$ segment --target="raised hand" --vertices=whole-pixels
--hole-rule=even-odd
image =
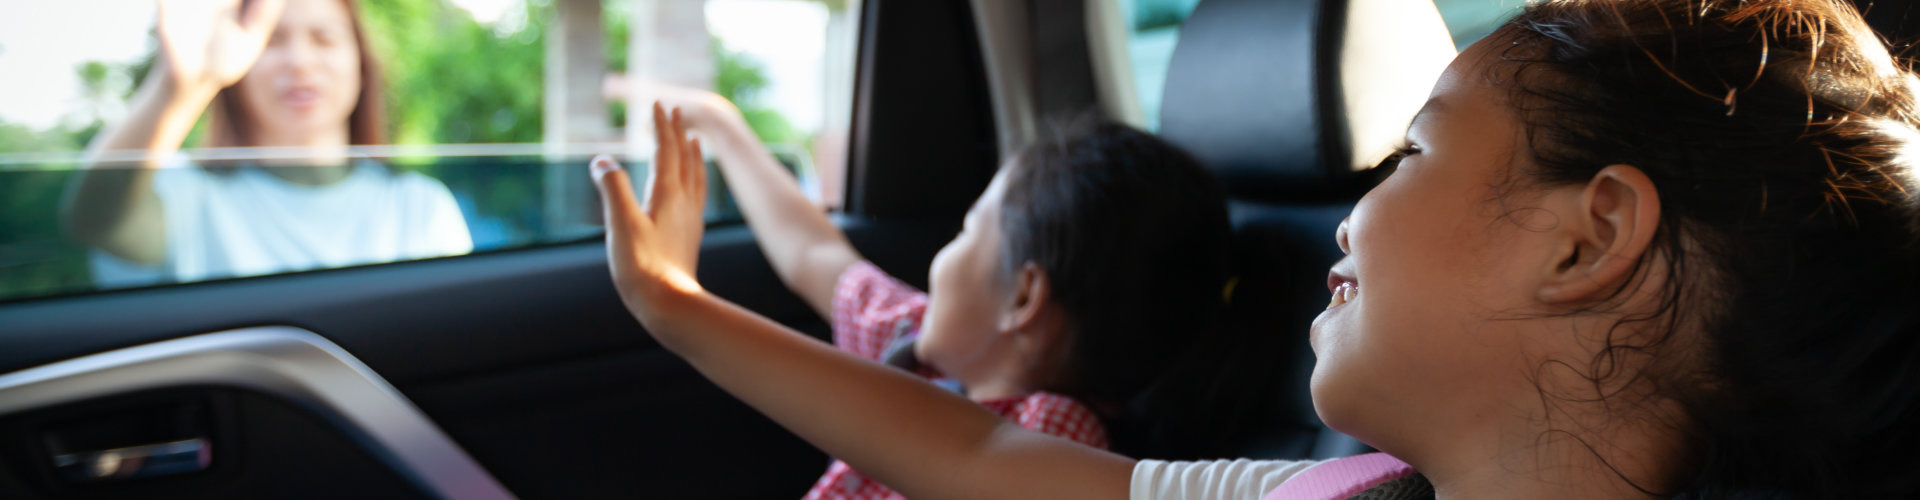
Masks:
[[[699,139],[688,139],[678,108],[669,113],[656,101],[652,110],[658,145],[648,177],[646,207],[643,211],[635,197],[626,171],[610,157],[600,155],[591,162],[591,171],[604,203],[610,266],[616,286],[630,311],[644,322],[650,322],[657,316],[659,299],[667,293],[693,293],[701,290],[694,277],[704,222],[702,215],[706,200],[707,180]]]
[[[267,44],[285,5],[285,0],[159,0],[157,29],[163,64],[171,80],[178,88],[208,94],[236,83],[248,72]]]

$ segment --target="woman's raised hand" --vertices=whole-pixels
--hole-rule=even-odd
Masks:
[[[163,66],[178,89],[196,91],[208,96],[239,81],[259,57],[277,24],[286,0],[159,0],[157,29]]]
[[[630,311],[644,322],[651,323],[656,317],[660,300],[670,293],[694,293],[701,289],[694,277],[704,225],[703,213],[707,189],[705,165],[698,139],[688,140],[678,108],[670,113],[656,102],[652,109],[658,147],[648,177],[646,207],[643,211],[635,197],[626,171],[612,157],[600,156],[591,161],[591,173],[603,199],[610,266],[616,286]]]

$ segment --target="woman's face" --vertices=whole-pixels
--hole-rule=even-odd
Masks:
[[[291,0],[287,5],[266,47],[247,75],[239,83],[249,118],[262,145],[304,145],[331,133],[345,139],[348,118],[356,107],[361,88],[359,47],[355,38],[352,19],[342,0]]]
[[[965,216],[961,232],[937,254],[930,267],[930,302],[926,311],[922,333],[915,345],[915,354],[919,359],[963,380],[970,374],[964,373],[992,356],[994,341],[1000,330],[999,321],[1010,301],[1005,268],[1002,264],[1005,243],[1001,220],[1001,205],[1005,195],[1009,167],[1002,169]]]
[[[1329,289],[1354,288],[1349,301],[1339,296],[1314,322],[1309,342],[1319,359],[1312,376],[1312,392],[1317,412],[1329,425],[1380,447],[1433,437],[1435,429],[1463,430],[1488,425],[1490,414],[1508,411],[1537,393],[1526,377],[1538,364],[1537,328],[1503,318],[1523,317],[1538,306],[1530,284],[1550,263],[1540,262],[1541,245],[1552,245],[1547,231],[1527,229],[1551,223],[1554,213],[1530,208],[1524,190],[1497,192],[1510,169],[1523,164],[1521,126],[1498,90],[1487,85],[1485,62],[1497,59],[1484,42],[1463,52],[1442,75],[1425,107],[1412,123],[1406,138],[1414,152],[1402,161],[1397,171],[1361,199],[1336,237],[1347,256],[1333,268]]]

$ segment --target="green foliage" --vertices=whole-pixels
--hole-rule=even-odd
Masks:
[[[25,125],[0,122],[0,153],[22,153],[78,151],[83,145],[80,132],[61,127],[44,130],[36,130]]]
[[[84,249],[61,237],[58,216],[59,204],[71,171],[66,169],[46,169],[37,164],[0,165],[0,250],[0,301],[19,297],[34,296],[90,288],[91,283],[84,258]],[[23,125],[0,122],[0,153],[64,152],[79,150],[84,144],[77,141],[81,134],[64,126],[39,131]]]
[[[73,165],[54,158],[55,164],[0,164],[0,255],[0,301],[90,290],[94,286],[86,262],[86,249],[61,235],[59,213],[66,186],[73,175]],[[39,131],[21,124],[0,123],[0,153],[78,153],[103,129],[108,108],[131,97],[136,83],[151,68],[151,55],[135,63],[85,62],[75,68],[86,105],[78,126],[63,124]]]
[[[0,301],[12,299],[91,289],[91,278],[86,266],[84,248],[59,236],[57,209],[61,194],[72,171],[0,171],[0,191],[9,195],[0,197],[0,212],[10,216],[0,217]]]
[[[59,200],[72,171],[44,170],[40,171],[0,171],[0,191],[8,194],[0,197],[0,213],[10,214],[0,218],[0,301],[91,289],[91,278],[86,266],[84,248],[59,236],[57,212]]]
[[[361,0],[364,25],[385,77],[391,141],[396,144],[494,143],[540,142],[542,126],[543,38],[553,15],[550,0],[530,0],[517,7],[512,29],[484,26],[446,0]],[[804,143],[804,137],[777,111],[760,101],[759,94],[768,84],[764,64],[748,55],[728,48],[716,38],[712,47],[717,69],[715,91],[738,105],[757,134],[768,142]],[[73,140],[54,140],[32,149],[13,149],[27,144],[0,142],[0,151],[78,151],[102,126],[100,109],[109,101],[128,99],[153,66],[152,54],[131,63],[90,61],[76,68],[91,106],[85,127],[48,131],[44,134],[74,134]],[[606,15],[605,52],[610,70],[624,71],[627,63],[628,15],[611,5]],[[623,123],[624,109],[615,108],[615,124]]]
[[[0,165],[0,215],[0,264],[0,301],[23,296],[34,296],[90,287],[90,277],[86,269],[83,249],[61,238],[57,217],[60,201],[71,170],[40,169],[41,165]],[[74,141],[78,134],[63,127],[40,131],[18,124],[0,123],[0,153],[74,151],[82,146]]]
[[[713,43],[716,65],[715,92],[725,97],[739,108],[750,127],[763,142],[805,144],[804,137],[782,114],[762,101],[760,94],[768,84],[764,65],[750,55],[729,49],[717,38]]]
[[[441,0],[362,0],[363,19],[388,83],[387,102],[394,144],[538,142],[541,138],[543,67],[542,39],[550,14],[541,5],[521,4],[526,22],[518,31],[500,32],[475,22],[468,13]]]
[[[507,21],[490,28],[474,20],[468,12],[442,0],[361,0],[363,22],[387,82],[386,96],[392,144],[529,143],[542,141],[544,66],[543,39],[552,11],[544,2],[521,3],[507,18],[526,21],[506,30]],[[503,182],[508,173],[494,165],[455,164],[430,157],[395,162],[395,169],[419,172],[440,180],[482,218],[511,219],[530,209],[539,210],[542,195],[538,177],[511,176],[513,182]]]
[[[628,64],[628,42],[631,35],[630,16],[625,10],[626,2],[609,5],[603,16],[603,52],[609,72],[625,72]],[[626,124],[627,107],[625,101],[613,101],[608,103],[610,122],[613,127],[622,127]]]

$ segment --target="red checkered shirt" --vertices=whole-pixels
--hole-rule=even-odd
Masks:
[[[927,305],[927,295],[890,276],[869,262],[862,261],[851,266],[840,277],[835,290],[832,325],[835,344],[842,349],[867,359],[879,361],[889,343],[903,334],[918,331]],[[1045,392],[1035,392],[1026,396],[979,402],[982,406],[1023,427],[1103,449],[1108,445],[1105,427],[1088,408],[1066,396]],[[804,499],[905,499],[902,495],[850,468],[846,463],[836,460],[807,494]],[[919,374],[936,379],[939,373],[924,368]]]

